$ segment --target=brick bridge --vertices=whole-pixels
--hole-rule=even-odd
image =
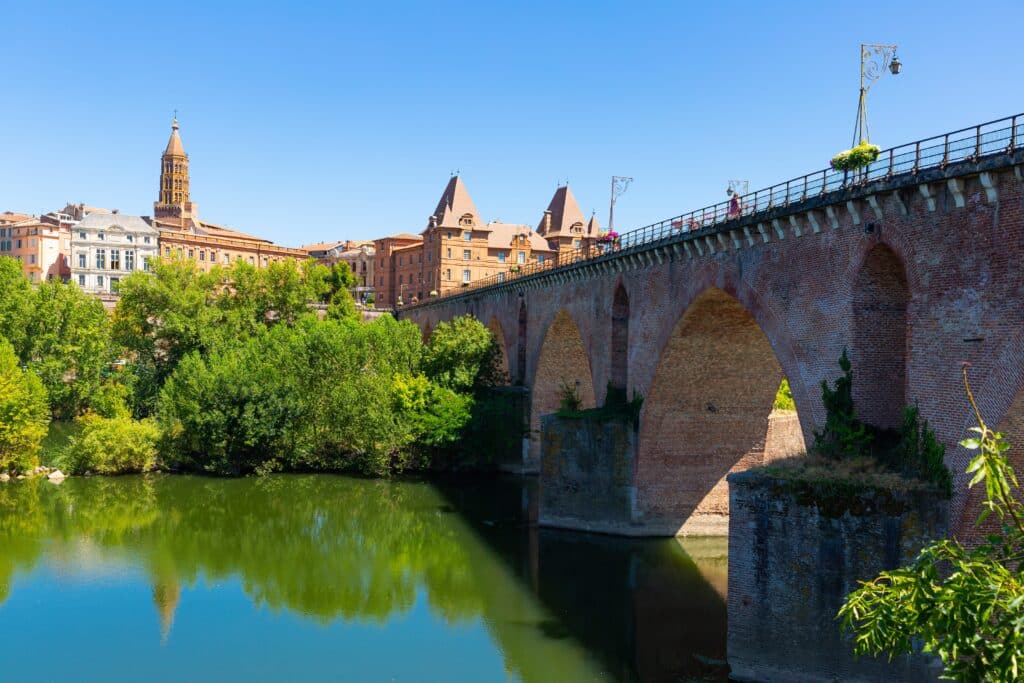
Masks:
[[[986,419],[1001,426],[1024,452],[1024,119],[1023,115],[887,150],[859,176],[825,170],[745,196],[741,206],[716,205],[625,234],[617,247],[545,269],[529,269],[398,311],[429,334],[438,322],[469,313],[492,328],[500,344],[512,379],[530,389],[530,439],[523,449],[522,470],[537,472],[540,464],[539,417],[557,410],[561,381],[577,386],[585,407],[603,404],[609,385],[644,395],[631,474],[629,529],[608,525],[603,530],[642,535],[722,533],[727,529],[728,491],[724,476],[771,459],[787,425],[772,421],[773,398],[783,376],[790,382],[804,442],[824,420],[819,384],[838,375],[837,358],[848,348],[855,375],[855,398],[861,418],[881,426],[896,426],[906,403],[916,403],[947,448],[947,461],[958,482],[950,516],[957,528],[968,529],[977,509],[966,510],[965,452],[956,446],[972,420],[960,381],[961,362],[968,361]]]

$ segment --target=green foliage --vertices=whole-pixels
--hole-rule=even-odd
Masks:
[[[788,379],[783,378],[774,400],[773,409],[783,411],[796,411],[796,407],[792,395]]]
[[[12,347],[7,341],[0,339],[0,473],[10,470],[23,471],[33,468],[38,462],[38,455],[42,441],[46,435],[49,418],[46,391],[38,377],[33,373],[20,369]]]
[[[159,413],[164,435],[160,450],[171,466],[223,474],[271,471],[275,469],[356,469],[381,476],[416,464],[426,450],[451,443],[469,418],[470,399],[417,374],[422,341],[415,325],[384,316],[371,323],[307,319],[293,327],[278,326],[231,346],[223,346],[204,357],[195,352],[183,359],[160,393]]]
[[[876,161],[880,153],[879,147],[862,140],[857,146],[839,153],[834,156],[831,160],[831,165],[833,169],[842,171],[858,169],[867,166]]]
[[[814,433],[814,450],[825,457],[837,459],[860,456],[868,452],[873,438],[871,433],[855,416],[852,394],[853,376],[849,360],[845,348],[839,362],[843,375],[836,379],[834,388],[829,388],[827,381],[822,382],[822,401],[826,411],[826,421],[823,431]]]
[[[904,417],[899,433],[901,438],[889,457],[891,467],[904,475],[933,483],[940,488],[947,497],[952,495],[952,478],[945,464],[945,447],[937,439],[926,421],[920,423],[919,412],[917,406],[907,406],[904,412]]]
[[[963,447],[977,452],[966,471],[973,476],[970,486],[985,483],[986,499],[979,523],[994,512],[1001,522],[1002,533],[988,536],[986,543],[969,550],[954,540],[943,540],[926,546],[910,566],[883,573],[851,593],[838,613],[844,629],[854,632],[854,650],[859,654],[899,654],[912,652],[918,644],[939,656],[945,666],[944,677],[957,680],[1002,682],[1021,680],[1024,653],[1024,506],[1013,493],[1019,486],[1006,454],[1010,448],[1003,435],[990,429],[980,415],[969,386],[965,367],[964,384],[978,424],[970,430],[979,435],[960,442]]]
[[[33,296],[32,288],[22,271],[22,265],[19,260],[6,256],[0,256],[0,337],[5,337],[14,347],[17,354],[23,346],[32,308],[31,300]]]
[[[474,392],[508,383],[508,379],[502,368],[501,349],[491,330],[470,315],[465,315],[448,322],[440,322],[434,330],[423,352],[421,367],[427,376],[441,385],[457,392]]]
[[[559,403],[558,414],[565,416],[579,412],[582,406],[582,401],[576,383],[570,384],[563,378],[561,378],[559,388]]]
[[[375,302],[375,297],[373,293],[371,293],[366,296],[365,301],[366,305],[371,307],[374,306]]]
[[[153,413],[160,388],[184,357],[194,352],[204,357],[221,346],[230,346],[278,324],[295,325],[298,321],[314,316],[309,304],[319,301],[330,289],[328,268],[311,262],[297,263],[291,260],[272,263],[260,270],[240,260],[226,268],[218,267],[203,273],[194,262],[187,260],[153,261],[152,273],[136,272],[123,279],[120,286],[121,299],[114,313],[113,332],[116,343],[128,350],[131,360],[127,373],[133,386],[133,411],[137,416]]]
[[[90,414],[79,418],[80,432],[69,439],[69,443],[57,459],[57,464],[71,473],[78,474],[89,472],[100,474],[120,474],[144,472],[153,469],[156,463],[156,451],[159,429],[152,420],[135,421],[126,415],[110,418]]]
[[[125,384],[108,378],[100,384],[95,393],[90,399],[90,406],[92,411],[99,416],[107,418],[115,418],[128,417],[132,414],[128,407],[131,392]]]
[[[326,317],[333,320],[348,320],[357,321],[361,320],[361,315],[355,305],[355,301],[347,290],[342,290],[333,294],[327,308]]]

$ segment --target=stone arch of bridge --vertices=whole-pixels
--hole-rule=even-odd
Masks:
[[[806,451],[798,413],[774,410],[776,396],[785,373],[780,359],[761,326],[735,296],[718,287],[708,287],[698,294],[678,319],[662,351],[641,412],[635,474],[636,504],[634,516],[649,535],[723,535],[728,533],[728,474]]]
[[[564,308],[557,312],[543,337],[534,368],[533,379],[530,385],[530,453],[531,467],[539,466],[540,459],[540,434],[541,416],[553,413],[558,410],[564,390],[568,388],[578,394],[582,409],[595,407],[595,393],[589,356],[577,323]]]

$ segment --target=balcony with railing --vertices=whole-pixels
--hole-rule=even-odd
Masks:
[[[861,169],[842,171],[827,168],[732,199],[692,211],[623,233],[614,243],[588,245],[581,250],[562,252],[543,263],[520,266],[517,270],[490,276],[416,304],[422,307],[439,298],[460,297],[494,286],[505,286],[523,278],[619,253],[629,252],[666,240],[697,232],[706,233],[800,204],[840,191],[864,186],[877,181],[889,181],[905,176],[909,178],[930,170],[943,170],[950,165],[962,162],[979,162],[984,159],[1004,155],[1012,156],[1024,147],[1024,113],[909,143],[881,151],[876,161]]]

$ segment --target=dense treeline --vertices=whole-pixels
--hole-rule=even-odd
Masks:
[[[120,283],[121,299],[112,316],[73,283],[47,282],[34,289],[21,276],[19,262],[0,257],[0,380],[0,386],[20,387],[0,407],[12,415],[0,435],[0,471],[30,469],[49,413],[54,419],[77,419],[78,433],[58,459],[61,466],[74,472],[121,473],[157,467],[231,475],[278,470],[356,469],[376,475],[429,465],[434,457],[452,446],[470,419],[477,395],[502,381],[499,350],[489,330],[469,317],[439,326],[426,346],[416,325],[384,316],[370,323],[362,323],[348,290],[354,279],[344,263],[332,269],[313,263],[281,262],[260,270],[242,262],[202,273],[191,261],[157,261],[151,273],[133,273]],[[313,303],[327,303],[327,317],[319,318]]]

